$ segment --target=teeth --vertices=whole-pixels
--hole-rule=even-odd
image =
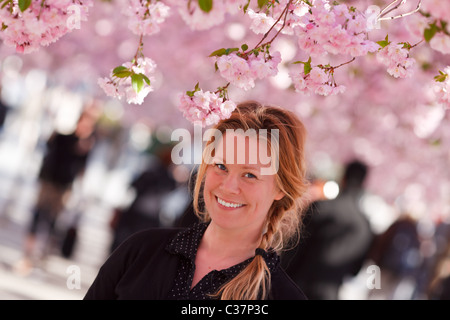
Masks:
[[[218,202],[222,205],[227,207],[234,208],[242,207],[243,205],[244,204],[229,203],[217,197]]]

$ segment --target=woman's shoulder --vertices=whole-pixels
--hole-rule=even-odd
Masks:
[[[170,241],[180,232],[184,230],[183,228],[149,228],[137,232],[131,235],[116,248],[116,254],[123,254],[140,255],[144,253],[149,254],[147,253],[155,252],[156,249],[161,248],[161,249],[165,248]]]
[[[270,299],[277,300],[308,300],[308,299],[301,289],[298,286],[287,274],[280,265],[272,274],[271,279],[271,290]]]
[[[135,233],[131,235],[128,239],[124,241],[124,243],[146,245],[146,246],[159,245],[169,242],[173,238],[180,232],[184,230],[183,228],[172,228],[151,228],[142,230]]]

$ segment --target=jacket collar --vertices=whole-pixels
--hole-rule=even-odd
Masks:
[[[204,233],[209,223],[197,223],[188,228],[181,231],[170,241],[166,248],[166,250],[173,254],[179,255],[191,261],[194,266],[197,252],[199,246]],[[278,255],[275,251],[271,250],[265,252],[263,256],[267,264],[270,271],[272,272],[279,266],[280,260]],[[254,258],[252,257],[235,266],[221,271],[224,273],[235,273],[236,269],[240,269],[246,266]]]

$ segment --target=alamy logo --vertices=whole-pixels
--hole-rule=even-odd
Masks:
[[[380,21],[379,19],[381,14],[381,10],[380,7],[375,5],[371,5],[366,9],[365,14],[367,18],[367,29],[372,30],[381,28]]]
[[[366,272],[369,275],[366,281],[366,285],[368,289],[381,289],[381,271],[379,266],[375,265],[371,265],[367,267]]]
[[[207,129],[204,134],[200,125],[194,125],[193,138],[191,133],[186,129],[177,129],[172,132],[171,140],[179,142],[173,147],[171,156],[174,164],[201,164],[202,160],[211,165],[212,157],[216,152],[218,147],[225,145],[225,150],[220,150],[224,155],[224,161],[228,164],[261,164],[260,171],[261,175],[272,175],[278,173],[279,163],[279,129],[274,129],[270,130],[264,129],[257,130],[253,129],[249,129],[245,131],[242,129],[227,129],[224,136],[220,130],[214,129]],[[213,141],[204,148],[203,143],[209,141]],[[245,142],[249,146],[247,150],[245,147]]]
[[[67,288],[71,290],[76,289],[81,289],[81,270],[79,266],[75,265],[71,265],[66,269],[66,273],[69,274],[67,278],[66,284]]]
[[[73,4],[69,6],[68,5],[67,11],[68,17],[66,23],[67,28],[71,30],[76,29],[80,29],[81,27],[81,9],[79,5]]]

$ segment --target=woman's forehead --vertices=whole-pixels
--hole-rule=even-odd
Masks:
[[[223,163],[232,164],[245,165],[245,169],[255,169],[260,170],[262,174],[272,174],[276,173],[278,168],[277,163],[278,159],[272,159],[271,155],[273,152],[269,147],[266,135],[258,135],[255,130],[252,132],[232,131],[228,131],[218,139],[214,152],[214,159],[220,159]]]

